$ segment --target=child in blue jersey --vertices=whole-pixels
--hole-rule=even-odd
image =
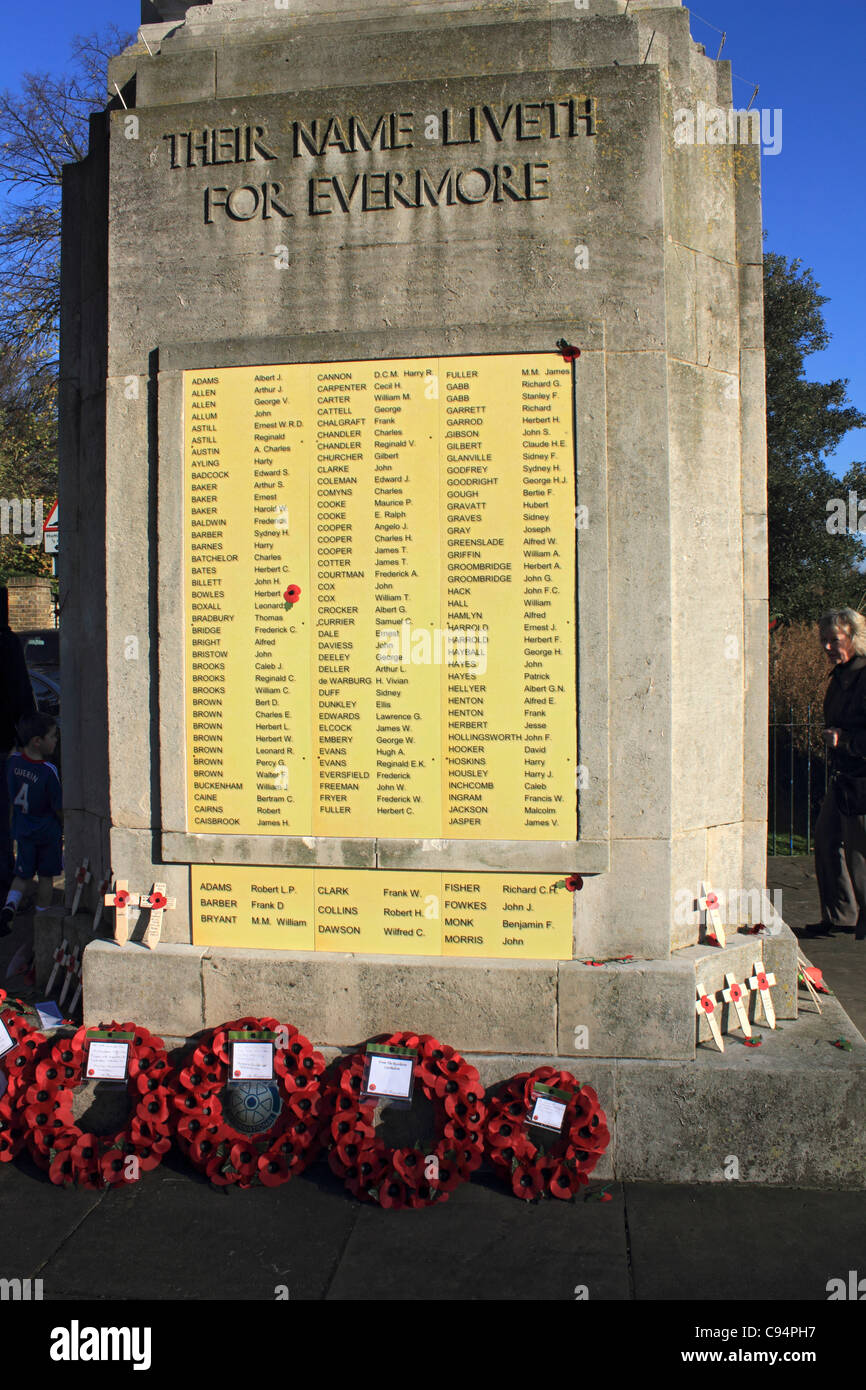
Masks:
[[[8,757],[5,771],[12,812],[11,834],[16,842],[15,876],[0,915],[0,936],[8,935],[16,912],[28,883],[38,877],[36,913],[47,911],[51,904],[54,878],[62,872],[62,803],[60,782],[56,767],[49,760],[57,745],[58,733],[56,724],[48,715],[38,713],[21,718],[18,725],[20,751]]]

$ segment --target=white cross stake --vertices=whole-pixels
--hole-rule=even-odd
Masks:
[[[705,926],[711,927],[721,948],[726,946],[726,936],[719,909],[719,901],[717,896],[711,889],[708,884],[701,883],[698,903],[701,910],[705,915]]]
[[[57,1002],[62,1006],[68,992],[71,983],[78,971],[78,959],[80,950],[80,946],[75,946],[72,951],[70,956],[67,957],[66,972],[66,977]]]
[[[719,1024],[715,996],[706,994],[702,984],[698,980],[697,985],[696,1013],[699,1017],[702,1013],[706,1018],[719,1051],[724,1052],[724,1043]]]
[[[76,887],[71,910],[72,915],[76,914],[79,907],[84,886],[91,881],[92,875],[89,868],[89,860],[85,858],[77,872],[75,881]]]
[[[808,974],[809,965],[804,956],[798,953],[798,969],[799,977],[805,985],[820,1015],[822,1011],[817,993]]]
[[[76,976],[77,984],[76,989],[69,1006],[69,1016],[73,1015],[81,995],[83,980],[83,956],[77,967]]]
[[[110,893],[111,885],[111,875],[109,871],[109,875],[100,882],[98,893],[98,899],[93,921],[93,932],[95,933],[99,928],[102,918],[106,895]]]
[[[722,993],[723,998],[726,1003],[734,1005],[741,1028],[746,1037],[751,1037],[751,1028],[746,1007],[743,1001],[743,988],[736,980],[733,974],[729,972],[725,976],[727,987]]]
[[[141,906],[150,909],[150,918],[143,938],[144,944],[152,950],[159,942],[162,928],[163,916],[165,909],[172,910],[176,907],[176,898],[166,898],[166,884],[155,883],[149,896],[141,898]]]
[[[756,992],[756,997],[759,1002],[756,1006],[756,1021],[761,1005],[768,1024],[771,1029],[775,1029],[776,1025],[775,1011],[770,992],[770,986],[775,986],[776,978],[774,974],[765,972],[762,961],[758,960],[753,963],[754,976],[749,978],[747,982],[749,989]]]
[[[55,963],[48,981],[46,988],[46,994],[50,996],[55,983],[56,978],[61,968],[65,968],[68,960],[67,949],[68,942],[64,939],[54,954],[53,958]]]
[[[127,880],[117,880],[114,893],[105,894],[104,900],[105,906],[113,906],[115,910],[115,928],[114,939],[118,944],[123,945],[128,941],[129,933],[128,907],[140,905],[140,895],[129,893]]]

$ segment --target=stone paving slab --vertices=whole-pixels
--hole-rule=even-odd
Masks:
[[[366,1207],[361,1211],[328,1294],[329,1299],[409,1301],[574,1300],[577,1285],[594,1290],[594,1297],[615,1300],[629,1299],[628,1263],[621,1188],[611,1188],[612,1202],[587,1201],[526,1203],[517,1199],[495,1180],[475,1179],[469,1187],[456,1190],[444,1206],[417,1212],[382,1212]]]
[[[634,1298],[640,1300],[827,1301],[826,1282],[855,1268],[866,1275],[866,1194],[776,1189],[732,1181],[697,1187],[632,1184],[627,1187],[627,1210],[634,1278]]]

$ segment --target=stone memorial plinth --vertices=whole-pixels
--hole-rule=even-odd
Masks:
[[[62,557],[66,853],[147,893],[159,881],[176,900],[157,950],[95,942],[85,952],[85,1018],[131,1017],[176,1038],[240,1014],[285,1016],[327,1049],[398,1026],[433,1032],[479,1061],[489,1080],[558,1056],[595,1083],[618,1129],[623,1172],[639,1168],[641,1109],[622,1110],[630,1087],[692,1098],[686,1131],[721,1133],[744,1081],[728,1050],[716,1102],[694,989],[719,990],[762,960],[776,974],[778,1018],[796,1019],[796,942],[780,921],[770,937],[738,931],[762,912],[729,915],[727,947],[707,945],[695,902],[704,883],[735,903],[761,894],[766,866],[767,581],[760,149],[750,142],[681,143],[679,112],[731,107],[731,73],[690,38],[688,11],[670,0],[417,4],[396,0],[218,0],[198,7],[153,0],[137,42],[111,64],[111,110],[93,120],[90,155],[64,179],[63,516],[77,518],[77,545]],[[804,1083],[803,1051],[763,1063],[786,1106]],[[701,1168],[678,1124],[657,1159],[672,1178]],[[826,1074],[829,1110],[852,1103],[836,1058]],[[836,1176],[859,1182],[859,1162],[844,1154]]]

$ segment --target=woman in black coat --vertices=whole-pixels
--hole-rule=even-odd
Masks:
[[[812,936],[836,929],[854,927],[857,940],[866,938],[866,619],[852,609],[831,610],[819,620],[820,639],[831,666],[824,702],[824,734],[832,776],[815,828],[815,859],[822,914],[821,922],[806,929]]]

